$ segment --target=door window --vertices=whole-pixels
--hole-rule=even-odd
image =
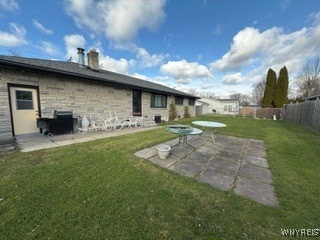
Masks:
[[[16,95],[16,106],[17,110],[29,110],[34,109],[33,102],[32,91],[27,91],[17,90],[15,91]]]

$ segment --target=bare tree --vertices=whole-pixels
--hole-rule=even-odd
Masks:
[[[253,102],[260,105],[262,101],[264,95],[266,83],[266,79],[262,79],[261,81],[257,83],[252,86],[253,87],[252,94],[252,98]]]
[[[300,98],[301,97],[308,97],[314,95],[320,94],[320,58],[319,56],[317,57],[309,58],[302,66],[299,70],[297,75],[296,84],[298,88]]]
[[[239,93],[234,93],[236,94],[232,94],[228,97],[230,97],[230,99],[234,99],[238,100],[239,104],[242,106],[248,106],[250,104],[251,100],[250,96]]]

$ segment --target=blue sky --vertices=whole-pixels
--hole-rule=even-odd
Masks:
[[[320,1],[315,0],[166,0],[18,0],[0,0],[0,54],[59,60],[68,60],[71,56],[73,61],[78,62],[76,47],[81,47],[88,51],[93,48],[99,52],[101,68],[160,83],[187,92],[203,95],[213,95],[225,98],[234,93],[251,94],[253,85],[264,78],[269,67],[278,72],[285,64],[289,70],[290,84],[294,95],[294,81],[296,73],[301,65],[306,59],[320,54]]]

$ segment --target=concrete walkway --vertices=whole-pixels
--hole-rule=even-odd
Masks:
[[[151,148],[147,148],[135,153],[136,157],[143,158],[160,166],[176,172],[184,176],[193,178],[199,181],[207,183],[212,186],[219,189],[232,191],[237,194],[251,199],[262,204],[272,206],[278,206],[278,201],[274,193],[274,189],[272,185],[272,175],[269,169],[263,141],[233,137],[222,135],[216,135],[215,139],[216,143],[213,144],[210,134],[205,133],[200,136],[193,137],[189,137],[184,149],[183,144],[179,144],[178,139],[164,143],[172,147],[171,152],[168,158],[163,160],[158,157],[156,146]]]
[[[57,147],[95,140],[100,139],[117,136],[133,133],[150,130],[160,127],[157,126],[155,127],[151,127],[143,128],[139,127],[128,129],[129,128],[119,130],[111,131],[106,131],[88,132],[84,134],[80,133],[71,134],[67,134],[52,136],[45,136],[40,133],[20,135],[16,137],[16,144],[18,148],[19,148],[21,152],[29,152],[44,149]]]

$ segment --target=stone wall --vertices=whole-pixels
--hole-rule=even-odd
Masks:
[[[170,103],[175,102],[175,96],[168,96],[167,101],[167,108],[151,108],[150,105],[151,97],[150,93],[146,92],[145,91],[142,95],[142,103],[143,101],[142,107],[142,111],[143,115],[141,116],[154,117],[155,115],[159,115],[161,116],[161,120],[168,121],[169,121],[169,107]],[[196,114],[195,105],[190,106],[188,103],[189,99],[188,98],[184,98],[183,103],[183,105],[176,105],[177,117],[180,116],[182,119],[184,116],[184,107],[187,106],[189,107],[189,112],[190,116],[194,117]]]
[[[46,78],[44,79],[39,79],[41,111],[42,116],[52,116],[54,110],[73,110],[74,116],[81,117],[85,115],[89,117],[90,113],[98,113],[102,116],[108,117],[111,111],[116,113],[119,116],[132,116],[132,90],[112,87],[99,83],[90,83],[77,80],[50,78]]]

